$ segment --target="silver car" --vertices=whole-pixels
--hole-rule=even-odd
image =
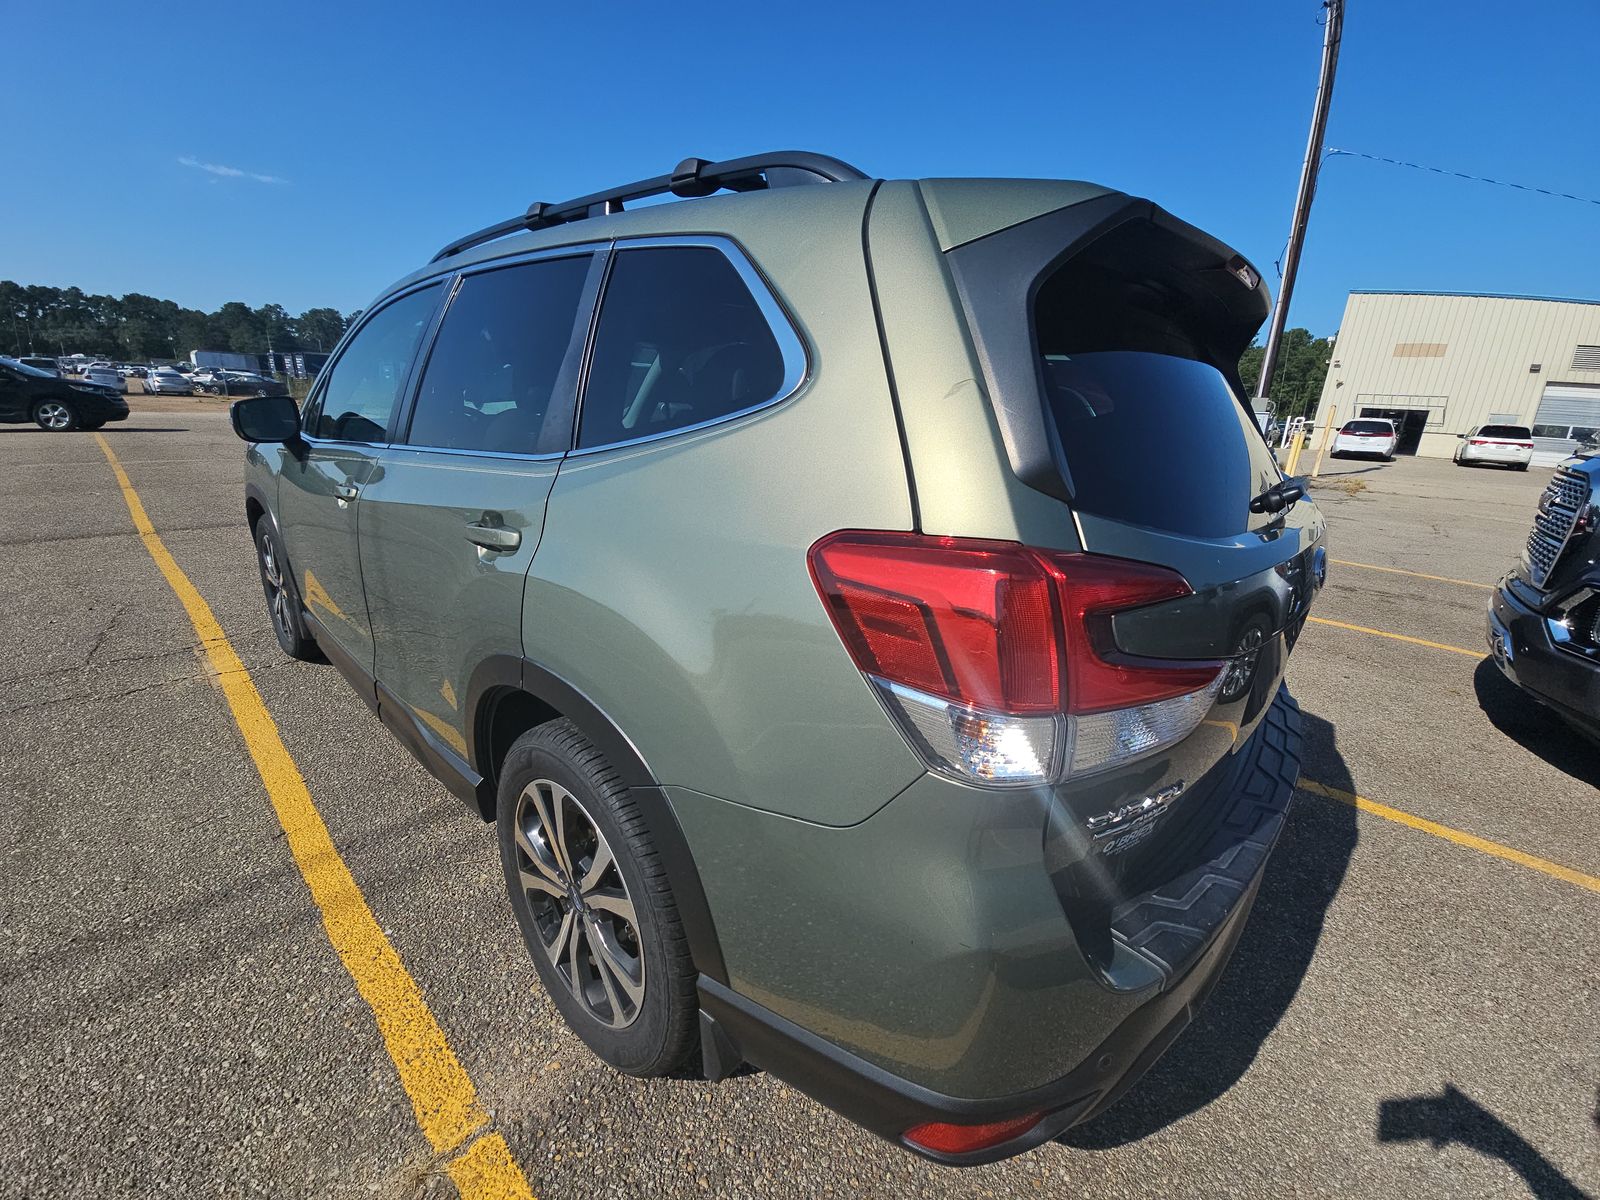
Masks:
[[[151,371],[144,381],[144,390],[150,394],[168,394],[191,395],[194,387],[184,375],[174,370],[159,368]]]

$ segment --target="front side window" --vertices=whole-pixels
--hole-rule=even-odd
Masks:
[[[662,246],[620,250],[603,301],[590,372],[583,399],[578,446],[587,449],[664,433],[738,413],[779,397],[786,376],[783,355],[767,319],[732,262],[716,248],[696,246]]]
[[[554,395],[572,344],[579,306],[592,258],[584,255],[527,263],[466,276],[447,311],[425,366],[407,441],[414,446],[524,454],[565,450],[570,437],[570,408]],[[559,423],[559,428],[545,429],[553,408]]]
[[[440,285],[436,284],[405,295],[374,314],[354,336],[332,368],[308,433],[315,437],[342,441],[381,442],[387,438],[395,404],[421,339],[439,299]]]

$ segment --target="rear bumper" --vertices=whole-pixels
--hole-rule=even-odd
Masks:
[[[1560,646],[1561,629],[1511,591],[1509,581],[1502,581],[1491,599],[1487,619],[1487,640],[1495,664],[1514,685],[1577,725],[1600,736],[1600,660]]]
[[[1131,993],[1115,991],[1086,968],[1081,947],[1055,938],[1042,912],[1033,926],[1044,946],[1012,946],[957,1035],[990,1063],[1002,1056],[1030,1060],[1034,1070],[1007,1089],[965,1095],[876,1062],[736,991],[741,985],[739,962],[730,959],[731,988],[703,978],[699,986],[707,1073],[717,1078],[744,1060],[761,1067],[877,1134],[947,1165],[973,1165],[1019,1154],[1114,1104],[1181,1034],[1220,977],[1245,925],[1269,855],[1286,819],[1299,766],[1299,711],[1282,692],[1245,748],[1225,791],[1212,797],[1219,811],[1193,857],[1158,885],[1112,913],[1118,944],[1159,968],[1160,983]],[[964,1155],[931,1152],[904,1141],[905,1131],[927,1122],[981,1124],[1035,1113],[1045,1114],[1028,1132],[998,1146]],[[932,995],[903,996],[902,1021],[927,1011]],[[844,987],[852,946],[837,946],[835,985]],[[884,1043],[905,1038],[901,1029],[886,1029],[892,1013],[875,1022]]]

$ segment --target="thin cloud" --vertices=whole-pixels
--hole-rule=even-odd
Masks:
[[[203,162],[192,156],[182,156],[177,161],[182,165],[225,178],[242,178],[265,184],[289,184],[288,180],[277,176],[253,172],[226,165]]]

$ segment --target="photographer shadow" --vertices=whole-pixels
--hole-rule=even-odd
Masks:
[[[1380,1142],[1401,1142],[1428,1141],[1436,1151],[1453,1142],[1504,1162],[1523,1179],[1535,1200],[1594,1200],[1590,1194],[1582,1191],[1530,1143],[1499,1118],[1450,1083],[1445,1085],[1441,1094],[1383,1100],[1378,1107],[1377,1137]]]
[[[1267,867],[1255,906],[1225,973],[1189,1028],[1128,1093],[1102,1114],[1060,1136],[1060,1143],[1082,1149],[1109,1149],[1138,1141],[1207,1105],[1229,1090],[1251,1066],[1264,1041],[1283,1017],[1311,963],[1324,926],[1325,914],[1341,885],[1358,840],[1355,807],[1300,793],[1290,810],[1287,823]],[[1345,792],[1357,791],[1337,747],[1332,724],[1302,710],[1302,776]]]

